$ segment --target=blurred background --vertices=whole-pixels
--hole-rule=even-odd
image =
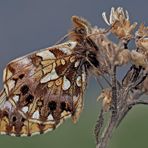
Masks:
[[[132,22],[136,21],[139,22],[144,22],[148,26],[148,13],[147,9],[148,4],[148,0],[85,0],[37,0],[0,0],[0,80],[2,81],[2,72],[6,64],[13,59],[39,49],[54,45],[61,37],[65,35],[71,26],[71,16],[74,15],[82,16],[91,22],[93,26],[106,27],[101,15],[103,11],[109,12],[111,7],[116,7],[120,6],[128,10]],[[0,147],[11,148],[9,147],[20,148],[60,148],[81,148],[79,147],[91,148],[95,148],[95,140],[93,132],[99,109],[100,104],[95,100],[99,93],[99,89],[97,84],[92,77],[89,81],[89,85],[85,94],[85,106],[78,123],[74,125],[69,119],[57,129],[44,135],[39,135],[32,137],[27,137],[19,138],[0,135]],[[109,148],[137,148],[141,147],[144,148],[148,147],[148,106],[142,106],[142,105],[134,108],[123,121],[119,127],[115,132],[110,143]],[[0,86],[2,88],[2,82]]]

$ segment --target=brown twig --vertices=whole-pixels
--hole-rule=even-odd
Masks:
[[[109,119],[109,123],[102,138],[101,137],[100,143],[95,147],[98,148],[106,148],[108,144],[109,139],[110,139],[113,132],[113,128],[114,129],[116,124],[116,120],[114,120],[114,116],[111,116],[110,121]]]
[[[100,141],[100,137],[101,129],[103,127],[104,121],[103,112],[104,112],[102,108],[98,119],[96,124],[94,132],[96,140],[96,143],[97,145]]]

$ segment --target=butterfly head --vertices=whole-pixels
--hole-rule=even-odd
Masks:
[[[83,18],[76,16],[72,16],[72,19],[73,27],[70,31],[69,35],[71,40],[75,40],[80,42],[81,41],[82,41],[92,32],[91,25],[88,21]]]

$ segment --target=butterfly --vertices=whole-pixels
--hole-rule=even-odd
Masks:
[[[68,32],[68,40],[63,43],[58,44],[44,49],[39,50],[14,60],[9,63],[4,70],[3,75],[3,80],[4,88],[0,94],[0,134],[4,134],[14,136],[31,136],[37,134],[41,134],[53,130],[59,126],[66,118],[71,117],[74,124],[78,119],[83,108],[83,98],[85,89],[86,89],[89,72],[93,69],[99,67],[99,60],[97,59],[97,55],[98,47],[89,36],[92,32],[92,28],[90,24],[84,19],[77,16],[73,16],[72,19],[73,25],[72,29]]]

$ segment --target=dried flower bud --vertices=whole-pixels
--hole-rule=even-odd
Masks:
[[[148,57],[148,27],[145,27],[144,24],[141,24],[138,30],[135,34],[137,39],[136,40],[136,44],[139,49],[141,49],[142,53],[146,55],[147,55],[147,59]]]
[[[112,93],[110,88],[105,88],[107,89],[103,89],[100,95],[97,99],[98,100],[102,99],[102,102],[103,108],[105,112],[109,111],[111,104],[112,97]]]
[[[130,52],[128,49],[124,49],[120,51],[119,52],[115,60],[115,65],[121,66],[122,65],[127,64],[130,60],[131,59]]]
[[[111,32],[115,34],[118,38],[123,39],[128,41],[129,40],[132,38],[132,34],[131,34],[132,32],[135,28],[137,24],[135,21],[135,23],[131,25],[129,20],[129,16],[127,11],[124,12],[123,8],[119,7],[115,10],[115,8],[111,8],[111,10],[109,20],[107,19],[106,14],[104,11],[102,14],[103,18],[106,23],[110,26],[112,27],[111,30]]]
[[[148,64],[146,58],[146,56],[145,55],[134,50],[132,50],[131,53],[131,61],[136,67],[143,66],[141,67],[146,68]]]
[[[145,52],[148,52],[148,38],[141,38],[143,39],[139,39],[138,42],[138,47],[143,48],[141,49],[145,50]]]
[[[148,35],[148,27],[145,27],[144,24],[141,24],[137,32],[135,33],[136,37],[141,38],[147,37]]]

